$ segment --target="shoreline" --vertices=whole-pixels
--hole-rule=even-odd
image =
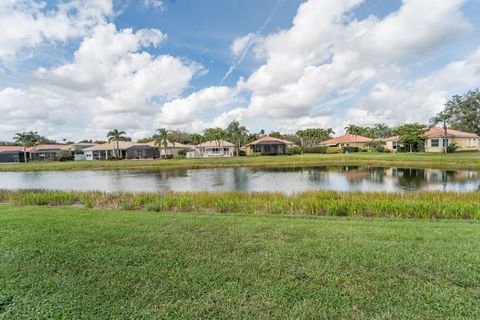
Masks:
[[[181,158],[165,160],[136,160],[102,161],[54,162],[41,162],[10,164],[0,164],[0,172],[64,171],[101,170],[150,170],[155,171],[171,169],[193,169],[251,167],[265,168],[282,167],[304,167],[350,165],[355,166],[386,167],[415,168],[480,170],[480,153],[459,153],[444,155],[423,153],[419,154],[403,154],[361,153],[359,154],[337,154],[333,155],[315,154],[291,156],[212,158],[187,159]]]

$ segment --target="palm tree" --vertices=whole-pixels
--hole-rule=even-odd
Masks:
[[[440,123],[442,123],[444,132],[444,154],[448,153],[448,133],[447,128],[448,130],[447,123],[451,121],[451,116],[448,112],[444,111],[442,111],[434,117],[430,119],[431,125],[434,126]]]
[[[228,126],[226,130],[226,134],[235,145],[236,156],[239,156],[240,146],[241,142],[246,135],[248,134],[248,130],[244,126],[240,126],[240,123],[237,121],[232,121]]]
[[[26,132],[22,132],[24,133],[16,133],[14,139],[15,142],[22,145],[23,147],[24,156],[24,160],[25,164],[27,161],[26,147],[30,146],[31,141],[30,137],[31,138],[30,134]]]
[[[154,135],[155,141],[155,146],[158,148],[160,148],[163,144],[164,150],[165,159],[167,155],[168,139],[168,132],[165,128],[161,128],[156,130],[157,134]]]
[[[190,141],[193,145],[197,145],[203,142],[204,138],[201,134],[195,133],[194,133],[190,135]]]
[[[120,131],[117,129],[113,129],[112,131],[108,132],[107,136],[108,140],[109,143],[113,141],[115,141],[116,145],[115,152],[115,158],[118,159],[120,158],[119,145],[119,141],[124,141],[126,138],[125,133],[126,135],[125,131]]]
[[[349,134],[353,135],[354,139],[354,141],[353,145],[355,146],[356,142],[356,138],[358,134],[359,135],[363,132],[363,128],[362,127],[351,124],[349,124],[344,128],[347,134]]]

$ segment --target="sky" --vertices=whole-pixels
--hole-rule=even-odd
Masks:
[[[307,128],[332,128],[339,136],[347,124],[368,125],[384,123],[394,126],[406,122],[426,122],[441,109],[448,98],[480,87],[480,0],[136,0],[1,0],[0,8],[0,140],[11,140],[16,132],[35,131],[52,139],[61,140],[105,139],[107,132],[116,127],[134,139],[151,136],[157,128],[177,129],[198,133],[207,127],[225,127],[232,121],[238,120],[252,132],[263,130],[288,133]]]

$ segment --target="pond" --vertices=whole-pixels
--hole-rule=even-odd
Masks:
[[[0,189],[43,189],[118,192],[184,192],[191,191],[195,192],[206,191],[212,192],[233,191],[255,192],[260,191],[293,193],[312,190],[405,192],[426,191],[476,191],[480,189],[480,171],[427,169],[344,166],[322,166],[320,167],[292,168],[251,168],[247,167],[203,169],[172,169],[159,171],[131,170],[99,171],[5,172],[0,172]]]

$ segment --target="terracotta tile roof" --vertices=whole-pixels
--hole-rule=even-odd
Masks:
[[[274,137],[269,136],[265,136],[261,138],[260,138],[245,145],[245,147],[252,145],[271,142],[283,143],[287,145],[293,145],[295,144],[291,141]]]
[[[373,139],[358,135],[347,134],[342,136],[327,140],[321,143],[321,145],[333,145],[349,143],[364,143],[373,141]]]
[[[447,129],[447,136],[455,138],[455,137],[460,138],[478,138],[479,136],[473,133],[469,133],[461,131],[451,129]],[[424,137],[428,139],[429,138],[440,138],[444,137],[444,128],[434,127],[432,128],[431,128],[426,132]]]
[[[211,141],[208,141],[200,144],[195,147],[197,148],[201,147],[202,148],[209,148],[226,147],[235,147],[235,145],[227,141],[223,140],[222,139],[220,145],[219,142],[215,140]]]
[[[7,152],[18,151],[22,151],[23,153],[23,146],[0,146],[0,152]]]

